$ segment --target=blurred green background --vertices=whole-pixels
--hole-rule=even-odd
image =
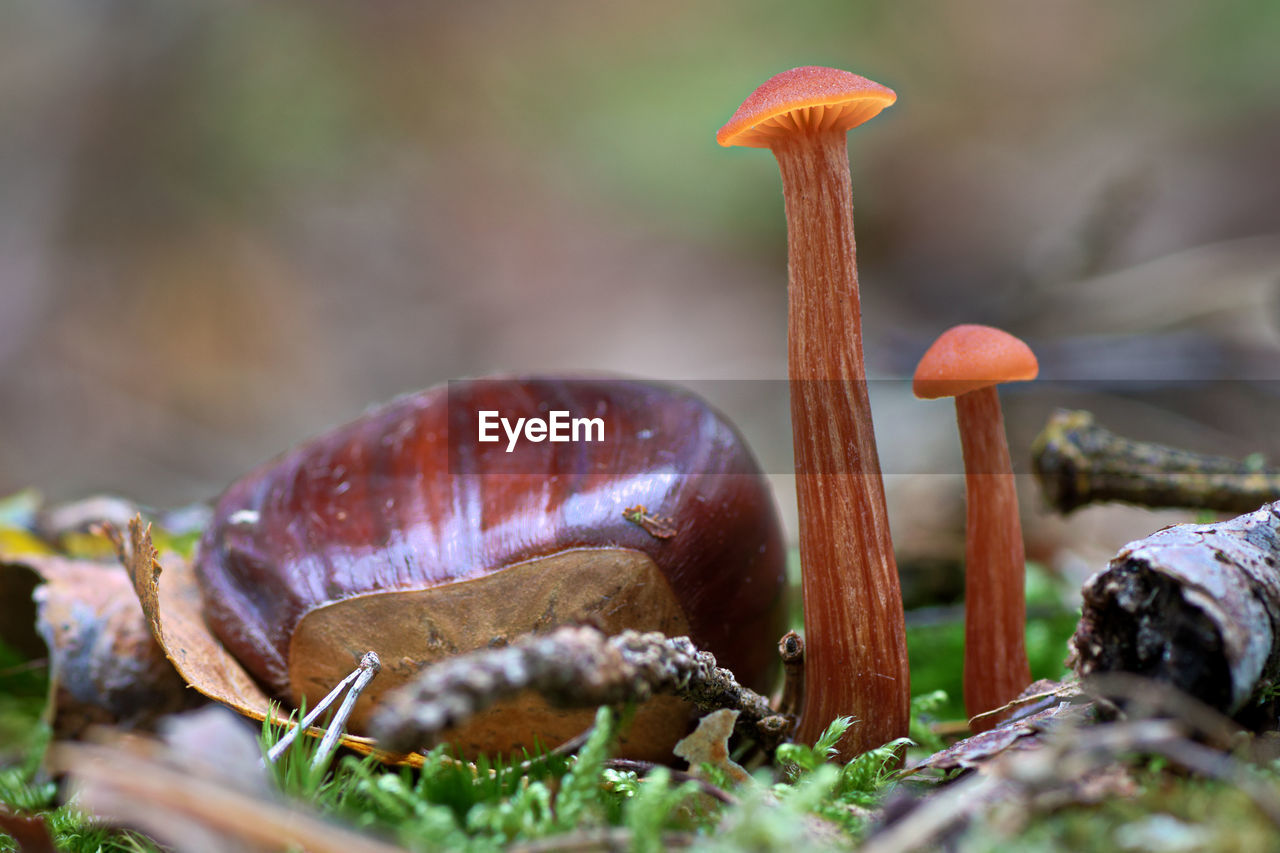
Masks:
[[[869,367],[877,377],[900,380],[941,330],[962,320],[997,324],[1027,339],[1041,356],[1044,382],[1006,394],[1014,453],[1019,456],[1054,404],[1091,406],[1110,428],[1205,449],[1280,456],[1276,288],[1280,274],[1280,6],[1273,0],[845,2],[383,2],[98,2],[15,0],[0,12],[0,494],[31,485],[60,500],[107,489],[159,506],[210,497],[250,466],[401,391],[495,371],[598,369],[668,380],[785,378],[785,240],[779,181],[767,151],[718,148],[713,134],[745,96],[773,73],[802,63],[845,67],[897,89],[899,103],[850,137]],[[898,546],[924,562],[958,556],[963,519],[954,424],[946,403],[918,404],[900,382],[873,389],[881,446],[888,478]],[[1041,514],[1031,485],[1024,489],[1032,558],[1063,565],[1082,541],[1108,550],[1159,525],[1109,510],[1085,510],[1068,526]],[[720,401],[765,456],[787,455],[785,399],[756,400],[749,381]],[[1195,380],[1194,385],[1116,390],[1114,380]],[[779,501],[790,516],[791,491],[779,477]]]

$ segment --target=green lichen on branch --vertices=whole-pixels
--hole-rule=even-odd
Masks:
[[[1226,512],[1248,512],[1268,502],[1280,500],[1280,469],[1265,466],[1257,456],[1250,456],[1240,460],[1124,438],[1098,425],[1089,412],[1060,410],[1054,413],[1033,445],[1033,468],[1048,504],[1063,514],[1096,502],[1116,501],[1156,508],[1205,509]]]

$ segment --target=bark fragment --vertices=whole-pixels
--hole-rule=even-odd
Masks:
[[[1125,546],[1104,570],[1089,578],[1083,589],[1083,615],[1071,643],[1071,664],[1082,679],[1094,673],[1127,672],[1169,684],[1232,716],[1251,717],[1269,697],[1280,674],[1280,507],[1280,501],[1227,521],[1201,525],[1174,525]]]

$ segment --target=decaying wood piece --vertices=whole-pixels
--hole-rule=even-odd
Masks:
[[[1060,410],[1054,413],[1033,445],[1033,468],[1048,504],[1063,514],[1095,502],[1118,501],[1156,508],[1205,509],[1226,512],[1248,512],[1268,502],[1280,500],[1280,469],[1262,466],[1249,459],[1241,460],[1192,452],[1157,444],[1123,438],[1096,424],[1090,412]]]
[[[1127,672],[1169,684],[1232,716],[1252,716],[1280,678],[1280,507],[1279,502],[1227,521],[1201,525],[1174,525],[1125,546],[1105,569],[1088,580],[1083,589],[1083,614],[1071,644],[1071,664],[1082,679],[1095,673]]]
[[[547,634],[527,637],[505,648],[485,650],[451,658],[425,669],[411,684],[388,695],[374,717],[372,728],[379,747],[394,753],[408,753],[425,745],[443,730],[456,725],[494,703],[531,688],[557,704],[585,707],[641,701],[657,694],[670,694],[685,699],[704,711],[725,708],[741,711],[737,729],[759,741],[788,732],[789,726],[775,726],[778,716],[764,697],[740,685],[731,672],[717,666],[713,654],[697,650],[687,637],[668,638],[659,633],[629,631],[610,637],[592,627],[563,627]],[[770,750],[778,743],[762,743]]]

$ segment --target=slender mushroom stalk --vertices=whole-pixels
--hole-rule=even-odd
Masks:
[[[909,714],[909,678],[901,598],[865,381],[846,133],[896,101],[894,91],[854,74],[829,68],[801,67],[774,76],[751,95],[716,136],[721,145],[770,148],[781,170],[788,230],[789,274],[789,374],[797,482],[805,632],[805,688],[796,737],[811,744],[836,716],[851,715],[856,723],[838,746],[842,762],[907,733]]]
[[[996,714],[973,720],[1013,700],[1031,681],[1025,646],[1025,554],[1014,478],[996,384],[1034,379],[1039,369],[1034,355],[1024,342],[1000,330],[980,325],[959,325],[942,334],[921,359],[914,378],[914,395],[925,400],[954,395],[966,477],[966,570],[964,689],[965,707],[975,733],[992,728],[1001,719]]]

